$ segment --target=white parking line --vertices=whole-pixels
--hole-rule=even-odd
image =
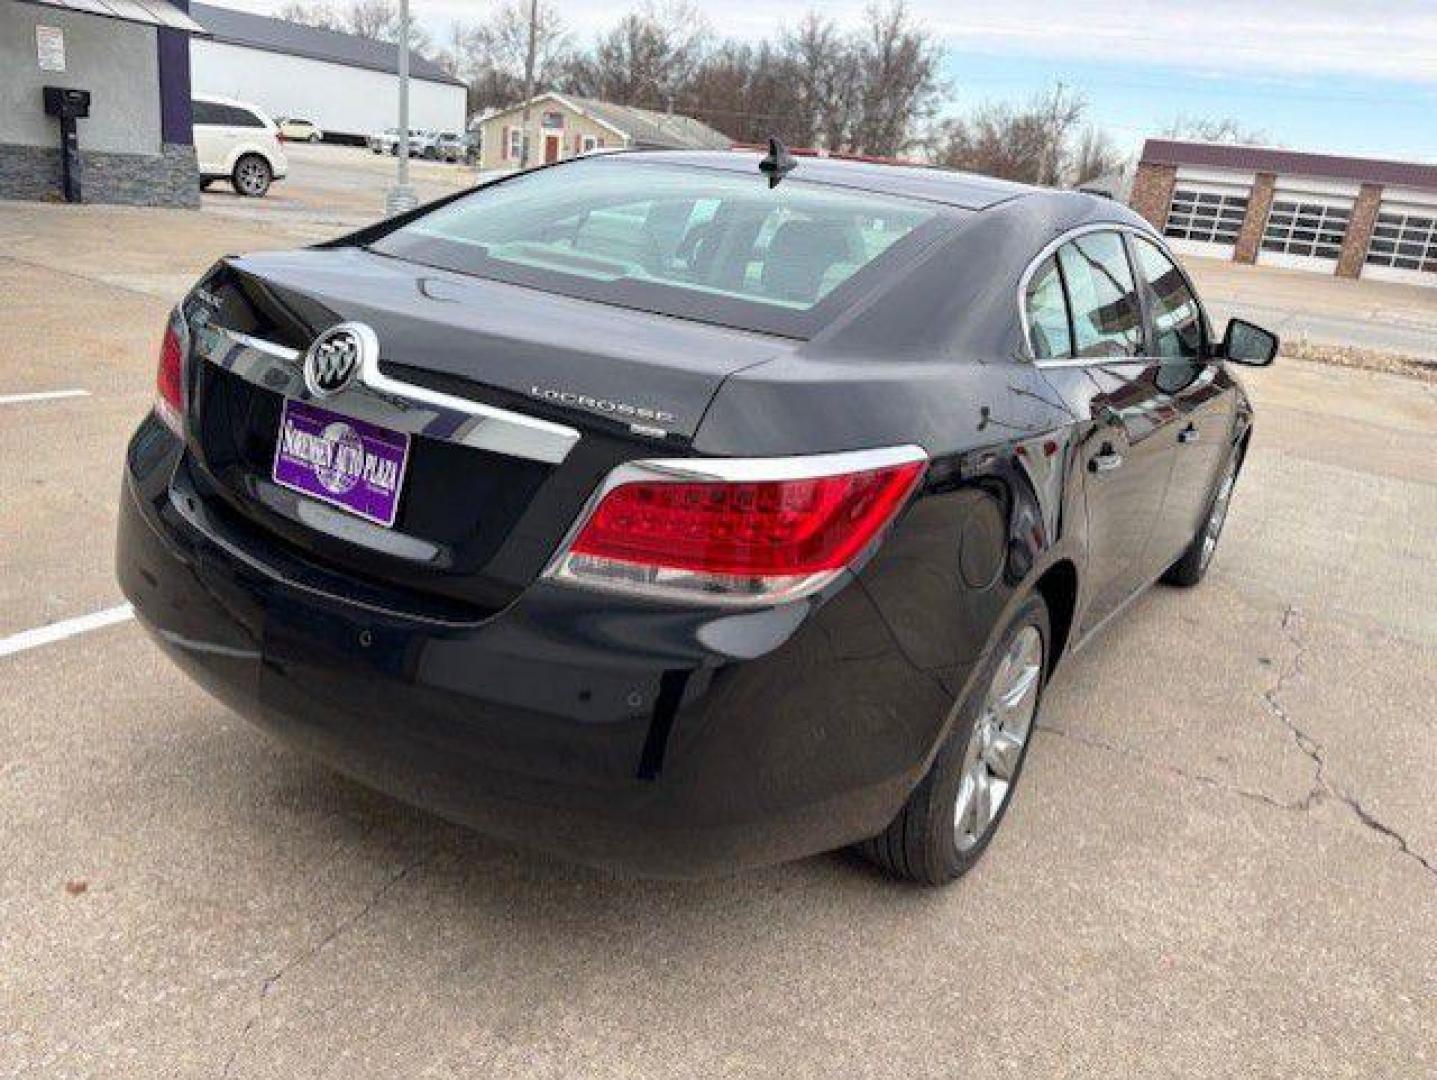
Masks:
[[[0,395],[0,405],[12,405],[89,396],[89,392],[82,389],[67,389],[54,391]]]
[[[0,639],[0,657],[11,655],[73,636],[128,620],[133,617],[133,608],[128,602],[119,606],[17,633]]]

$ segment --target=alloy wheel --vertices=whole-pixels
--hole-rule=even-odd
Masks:
[[[992,677],[962,761],[960,782],[954,808],[955,840],[960,853],[977,846],[991,828],[1007,800],[1031,730],[1036,711],[1044,660],[1044,644],[1037,626],[1025,625],[1014,636]]]
[[[265,189],[268,180],[266,166],[261,162],[255,159],[248,159],[240,163],[236,168],[235,181],[243,194],[253,196],[259,194]]]

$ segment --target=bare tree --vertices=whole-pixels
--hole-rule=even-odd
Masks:
[[[1124,155],[1116,148],[1109,135],[1090,123],[1084,129],[1077,141],[1072,153],[1067,179],[1072,186],[1079,187],[1109,173],[1115,172],[1124,165]]]
[[[1108,137],[1090,126],[1079,135],[1078,128],[1087,113],[1086,102],[1060,84],[1024,105],[987,103],[970,116],[945,122],[933,147],[935,159],[944,165],[1028,183],[1050,185],[1085,182],[1115,166],[1120,160]]]
[[[574,92],[618,103],[661,109],[668,107],[696,77],[707,52],[711,35],[707,24],[698,10],[684,0],[677,0],[661,7],[649,0],[641,10],[624,16],[612,30],[600,36],[591,54],[573,58],[564,77],[564,87]]]
[[[470,109],[477,110],[515,103],[523,97],[525,68],[529,41],[529,0],[508,0],[484,24],[468,31],[464,44],[463,76],[470,82]],[[570,35],[555,5],[540,0],[536,18],[534,84],[539,89],[550,88],[565,68],[570,51]]]
[[[801,75],[793,61],[774,45],[764,41],[757,45],[729,40],[710,52],[676,100],[676,110],[698,118],[739,142],[757,143],[776,133],[796,145],[807,145],[813,141],[813,114],[803,90]]]
[[[375,40],[393,42],[397,40],[399,31],[398,7],[395,0],[349,0],[343,7],[335,8],[317,0],[291,0],[279,11],[278,17],[307,25],[336,30]],[[428,33],[415,21],[410,22],[410,47],[412,51],[427,55],[432,46]]]
[[[939,164],[968,171],[1030,183],[1038,183],[1045,170],[1050,153],[1049,129],[1045,116],[1034,110],[1006,104],[989,103],[979,107],[971,116],[947,121],[942,127],[933,149],[933,156]]]
[[[1162,135],[1169,138],[1248,145],[1264,145],[1270,142],[1268,133],[1247,128],[1234,118],[1205,118],[1180,114],[1162,130]]]
[[[932,116],[939,100],[942,51],[929,30],[913,21],[904,0],[892,0],[885,7],[876,2],[867,8],[868,31],[854,44],[860,82],[861,113],[849,140],[854,150],[877,155],[896,155],[912,146],[914,124]]]
[[[799,89],[798,114],[783,129],[783,136],[796,144],[817,145],[830,149],[844,149],[850,145],[862,111],[862,68],[853,41],[840,33],[835,23],[815,10],[809,10],[796,28],[781,35],[779,50]]]
[[[342,28],[341,19],[330,5],[316,0],[290,0],[275,13],[277,18],[291,22],[326,29],[337,30]]]

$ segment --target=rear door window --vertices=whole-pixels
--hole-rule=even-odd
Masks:
[[[1032,273],[1027,286],[1025,300],[1031,347],[1036,360],[1072,356],[1072,342],[1067,300],[1056,257],[1050,256]]]
[[[1077,237],[1059,249],[1058,256],[1070,303],[1075,354],[1079,357],[1134,357],[1141,354],[1143,343],[1142,316],[1134,279],[1121,235],[1115,231],[1099,231]]]
[[[932,204],[876,193],[806,183],[792,176],[773,189],[762,175],[657,162],[597,158],[525,174],[491,185],[399,228],[373,245],[374,250],[419,262],[588,299],[793,336],[808,336],[840,307],[843,297],[899,261],[897,252],[940,227],[940,219],[962,212]]]

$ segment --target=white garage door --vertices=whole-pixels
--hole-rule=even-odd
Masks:
[[[1413,204],[1384,200],[1379,209],[1362,276],[1372,278],[1421,284],[1437,287],[1437,206]]]
[[[1258,260],[1262,264],[1329,273],[1335,272],[1344,236],[1351,218],[1354,202],[1351,197],[1322,195],[1279,189],[1275,193],[1261,243]]]
[[[1178,178],[1163,231],[1174,250],[1184,254],[1230,259],[1247,210],[1250,186],[1192,182]]]

